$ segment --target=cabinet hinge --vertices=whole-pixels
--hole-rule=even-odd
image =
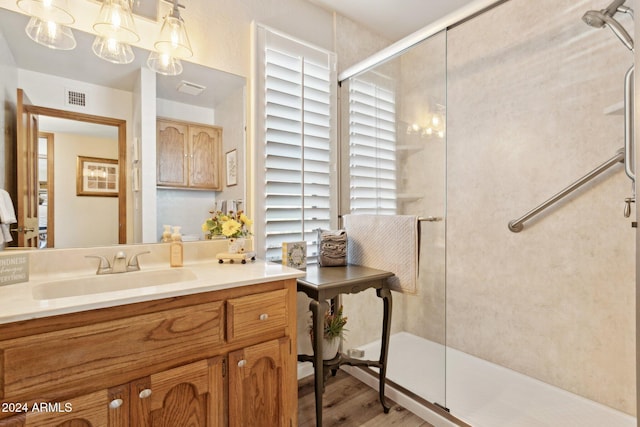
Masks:
[[[227,373],[227,360],[225,359],[223,359],[222,364],[222,376],[225,377],[226,377]]]

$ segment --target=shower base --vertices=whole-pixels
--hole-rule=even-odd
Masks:
[[[503,367],[450,348],[446,348],[446,362],[444,346],[401,331],[391,337],[387,378],[393,383],[424,400],[447,406],[453,416],[475,427],[636,427],[636,418],[624,413]],[[450,421],[437,416],[414,399],[395,389],[390,385],[387,396],[438,427],[457,425]],[[376,389],[375,378],[358,368],[351,368],[347,371]],[[380,341],[360,347],[368,358],[373,354],[379,354]]]

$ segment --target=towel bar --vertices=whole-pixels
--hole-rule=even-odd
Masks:
[[[443,218],[441,217],[432,216],[429,216],[425,217],[420,217],[419,216],[418,221],[434,222],[438,222],[443,220]]]

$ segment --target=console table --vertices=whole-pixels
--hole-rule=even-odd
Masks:
[[[314,332],[313,351],[313,356],[305,355],[298,355],[298,361],[312,361],[314,368],[314,377],[316,410],[316,423],[318,427],[322,426],[322,399],[326,375],[325,369],[334,371],[338,369],[340,365],[363,366],[371,366],[379,368],[379,397],[385,413],[389,411],[390,407],[386,402],[384,394],[392,307],[392,301],[391,292],[387,285],[387,279],[395,274],[390,272],[361,266],[353,265],[334,267],[320,267],[313,265],[307,267],[305,276],[297,279],[297,291],[302,292],[312,299],[309,307],[312,313],[312,327]],[[331,300],[333,307],[337,308],[337,297],[341,294],[351,294],[360,292],[369,288],[376,289],[377,296],[383,300],[382,342],[379,360],[365,360],[353,358],[340,354],[331,360],[323,360],[322,354],[324,327],[324,315],[330,307],[326,300]]]

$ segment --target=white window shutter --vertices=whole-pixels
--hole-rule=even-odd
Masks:
[[[332,175],[335,145],[335,117],[336,94],[335,55],[258,25],[257,30],[258,71],[257,88],[258,97],[257,140],[258,165],[263,159],[265,168],[259,176],[257,206],[256,227],[259,254],[272,261],[280,260],[282,242],[306,240],[308,245],[308,261],[313,262],[315,251],[316,228],[330,228],[333,202],[336,182]],[[264,236],[264,241],[260,244],[260,236]]]
[[[350,211],[355,214],[395,214],[397,207],[396,168],[396,124],[395,91],[391,86],[365,78],[351,78],[349,86],[349,159],[350,183]]]

